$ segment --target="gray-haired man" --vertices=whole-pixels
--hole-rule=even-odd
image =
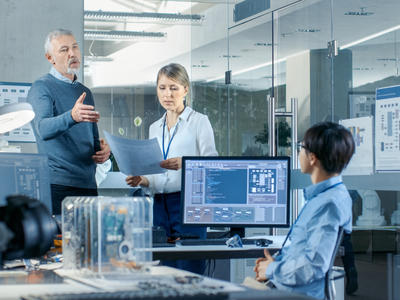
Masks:
[[[51,186],[53,214],[61,214],[61,201],[67,196],[92,196],[97,195],[97,188],[95,178],[96,163],[102,163],[108,159],[110,154],[109,146],[99,138],[97,123],[100,117],[99,113],[94,110],[94,103],[92,94],[89,89],[77,81],[77,75],[80,67],[81,57],[79,46],[70,30],[59,29],[48,33],[45,44],[45,56],[52,66],[50,72],[34,82],[28,96],[28,100],[32,105],[36,115],[33,121],[33,126],[39,153],[48,154],[51,180]]]

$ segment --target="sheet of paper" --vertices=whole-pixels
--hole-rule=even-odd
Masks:
[[[118,164],[118,166],[121,172],[127,175],[145,175],[163,173],[167,170],[160,167],[160,162],[163,160],[161,151],[158,142],[156,138],[149,140],[136,140],[123,138],[112,135],[104,130],[105,137]]]

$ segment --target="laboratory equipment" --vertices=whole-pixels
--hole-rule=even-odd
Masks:
[[[147,265],[152,263],[152,199],[148,197],[66,197],[62,203],[62,222],[63,242],[64,268],[69,269],[88,270],[98,273],[105,273],[141,271],[145,270]]]

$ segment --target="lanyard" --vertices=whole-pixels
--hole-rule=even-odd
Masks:
[[[280,250],[278,251],[276,256],[281,254],[281,252],[291,233],[293,229],[293,228],[297,222],[305,208],[308,203],[308,201],[303,207],[295,221],[290,228],[290,229],[284,241]],[[341,184],[343,184],[343,182],[339,182],[335,184],[329,187],[328,187],[319,193],[322,193]]]
[[[178,125],[178,123],[176,124],[174,132],[169,142],[167,147],[167,151],[165,153],[164,140],[165,131],[166,121],[166,117],[165,117],[163,125],[162,145],[162,147],[164,160],[166,160],[168,156],[169,151],[171,143],[176,133]]]

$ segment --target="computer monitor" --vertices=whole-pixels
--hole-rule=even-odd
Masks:
[[[6,197],[10,195],[20,194],[34,198],[40,201],[48,208],[50,213],[52,212],[49,170],[48,163],[48,159],[46,155],[38,154],[10,153],[0,153],[0,206],[6,206]]]
[[[290,157],[182,157],[182,223],[186,225],[193,225],[233,227],[249,227],[253,226],[264,227],[288,227],[290,220]]]

